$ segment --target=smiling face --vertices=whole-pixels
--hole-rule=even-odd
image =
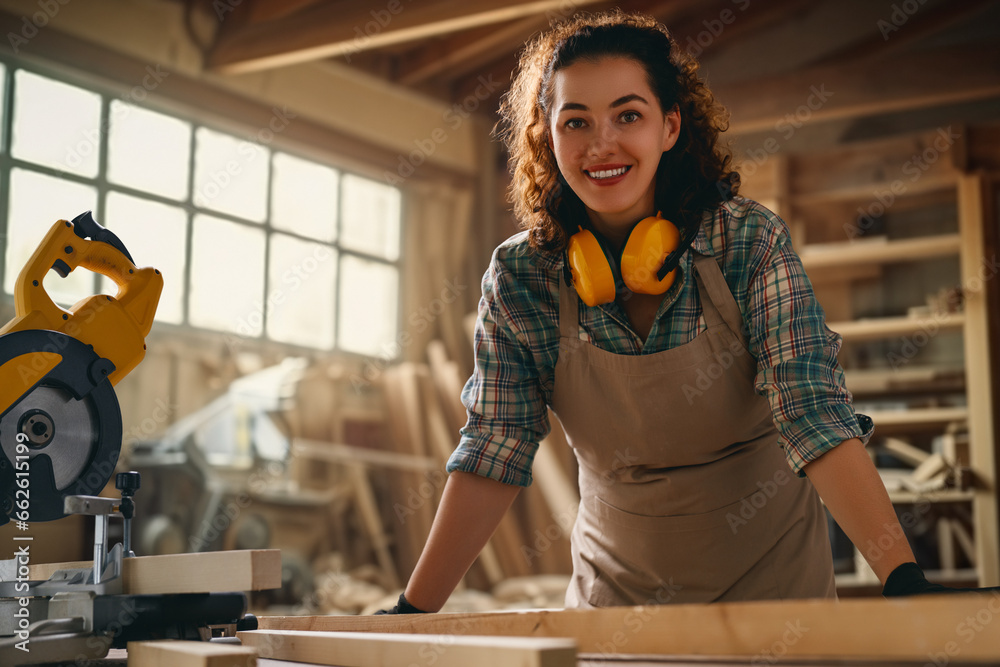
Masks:
[[[654,213],[655,176],[661,155],[675,144],[680,130],[680,117],[676,108],[665,114],[648,82],[646,72],[640,62],[624,57],[605,57],[595,61],[581,60],[557,71],[552,78],[553,101],[549,126],[551,147],[561,174],[586,207],[594,227],[616,245],[622,243],[635,222]]]

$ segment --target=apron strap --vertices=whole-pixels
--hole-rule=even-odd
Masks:
[[[715,258],[710,256],[694,254],[694,267],[703,310],[707,325],[725,323],[738,338],[745,348],[747,345],[746,332],[743,317],[721,270]]]
[[[579,339],[579,321],[578,317],[579,303],[578,295],[573,287],[568,284],[565,272],[561,271],[559,303],[559,324],[560,336],[566,338]]]

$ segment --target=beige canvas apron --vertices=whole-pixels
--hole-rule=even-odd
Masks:
[[[835,596],[832,559],[824,510],[811,483],[791,473],[781,449],[767,400],[754,392],[755,360],[748,351],[741,314],[715,258],[694,254],[694,271],[707,328],[690,343],[649,355],[617,355],[579,339],[578,295],[562,280],[560,295],[560,341],[552,405],[578,458],[581,504],[572,536],[574,574],[565,600],[568,607],[725,601]]]

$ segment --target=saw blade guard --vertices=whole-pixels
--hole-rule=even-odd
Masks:
[[[111,361],[116,368],[109,378],[113,386],[139,364],[145,353],[145,337],[150,331],[163,285],[163,278],[158,270],[151,267],[137,268],[124,245],[112,232],[99,225],[88,210],[72,221],[60,220],[53,225],[20,274],[15,286],[16,317],[0,330],[0,335],[13,332],[40,329],[61,332],[92,346],[97,354]],[[56,305],[44,289],[43,280],[50,268],[64,277],[79,266],[114,280],[118,289],[117,296],[98,294],[79,301],[67,310]]]

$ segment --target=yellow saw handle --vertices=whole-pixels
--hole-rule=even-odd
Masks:
[[[71,221],[60,220],[54,224],[21,272],[15,286],[16,317],[0,330],[0,335],[16,331],[43,329],[58,331],[92,346],[98,355],[111,361],[116,368],[108,377],[114,386],[143,359],[145,352],[144,338],[150,331],[163,285],[159,270],[151,267],[137,269],[124,245],[112,232],[99,225],[88,211]],[[115,297],[100,294],[87,297],[66,310],[55,304],[44,289],[43,280],[50,268],[65,277],[78,266],[103,275],[117,283],[118,291]]]

